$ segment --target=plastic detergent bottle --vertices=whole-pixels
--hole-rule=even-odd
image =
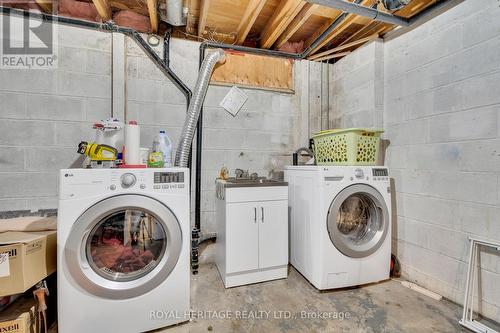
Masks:
[[[159,143],[159,150],[163,155],[164,167],[172,167],[172,145],[171,141],[164,130],[160,130],[159,134],[155,137],[155,141],[154,142],[158,141]]]
[[[162,168],[164,165],[163,155],[161,151],[159,149],[160,143],[155,136],[153,143],[152,151],[149,154],[148,163],[148,167],[153,168]]]

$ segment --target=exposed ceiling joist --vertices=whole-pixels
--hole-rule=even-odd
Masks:
[[[305,45],[306,47],[312,45],[312,43],[318,39],[320,35],[330,27],[342,14],[340,11],[335,17],[330,18],[326,21],[324,22],[322,26],[318,29],[306,40]]]
[[[299,0],[282,0],[273,15],[269,20],[261,35],[261,42],[260,47],[267,49],[271,48],[280,35],[281,35],[291,22],[298,14],[306,4],[306,2]]]
[[[106,21],[111,20],[112,16],[112,12],[111,7],[108,1],[106,0],[92,0],[92,1],[96,7],[96,9],[99,15],[103,21]]]
[[[288,26],[284,32],[278,39],[276,43],[276,48],[280,48],[284,44],[293,36],[315,12],[319,6],[319,5],[307,3],[302,9],[299,13],[292,21]]]
[[[369,24],[365,26],[349,37],[345,40],[341,42],[338,46],[344,45],[357,40],[371,35],[377,32],[380,32],[381,28],[382,27],[389,24],[387,24],[373,21]],[[391,26],[392,28],[392,25],[388,25]]]
[[[265,4],[267,0],[250,0],[247,6],[243,17],[237,29],[237,39],[236,44],[240,45],[244,42],[261,11]]]
[[[306,0],[309,2],[318,4],[327,7],[335,8],[342,11],[361,16],[374,20],[388,23],[401,26],[407,26],[410,24],[408,20],[404,18],[393,15],[389,13],[380,11],[374,8],[370,7],[363,6],[356,3],[350,2],[343,0]]]
[[[319,50],[326,45],[345,30],[354,22],[361,17],[358,16],[353,14],[347,14],[344,19],[330,35],[324,39],[309,53],[313,54]],[[366,6],[371,6],[374,2],[375,4],[376,0],[363,0],[362,2],[361,0],[361,5]]]
[[[203,36],[205,29],[207,21],[210,4],[211,0],[201,0],[201,4],[200,9],[198,27],[198,36]]]
[[[52,0],[36,0],[36,4],[41,8],[43,12],[48,13],[52,13],[53,9],[52,4]]]
[[[317,9],[314,14],[315,15],[323,18],[330,19],[331,19],[338,16],[341,11],[338,10],[334,8],[330,8],[321,6],[318,5]]]
[[[157,0],[147,0],[147,4],[149,16],[150,18],[151,28],[153,33],[157,33],[158,31],[159,24],[158,13],[158,5]]]
[[[187,17],[186,32],[190,34],[197,34],[196,25],[198,21],[197,11],[198,7],[198,1],[196,0],[187,0],[188,13]]]
[[[352,14],[350,14],[346,16],[346,17],[338,26],[329,36],[322,40],[322,42],[317,45],[310,53],[311,54],[315,53],[326,45],[337,36],[351,25],[356,18],[356,16]]]
[[[322,61],[331,60],[331,59],[340,58],[345,56],[351,53],[351,51],[348,51],[344,52],[333,54],[326,56],[315,59],[313,60],[318,62]]]
[[[316,54],[312,56],[308,57],[308,60],[314,60],[331,54],[337,52],[348,49],[355,46],[377,39],[379,37],[378,33],[346,44],[341,46],[336,47],[320,53]]]

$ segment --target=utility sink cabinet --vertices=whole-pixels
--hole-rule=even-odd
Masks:
[[[216,254],[216,264],[226,288],[287,277],[288,253],[288,188],[286,182],[280,186],[226,187],[222,184],[218,184],[216,209],[217,229]]]

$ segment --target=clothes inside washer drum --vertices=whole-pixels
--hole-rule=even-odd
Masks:
[[[342,204],[337,215],[337,228],[342,234],[347,235],[356,240],[362,239],[366,234],[369,228],[368,224],[369,224],[371,213],[370,214],[371,200],[362,195],[356,194],[348,197]]]

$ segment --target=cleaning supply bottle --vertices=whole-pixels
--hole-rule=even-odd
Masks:
[[[153,144],[155,144],[155,142],[158,142],[159,146],[159,150],[163,155],[164,168],[165,167],[172,167],[172,145],[171,141],[164,130],[160,130],[159,134],[155,137]]]
[[[164,167],[164,164],[163,155],[159,148],[160,144],[159,138],[155,137],[153,144],[152,150],[149,154],[148,163],[148,167],[153,168],[160,168]]]

